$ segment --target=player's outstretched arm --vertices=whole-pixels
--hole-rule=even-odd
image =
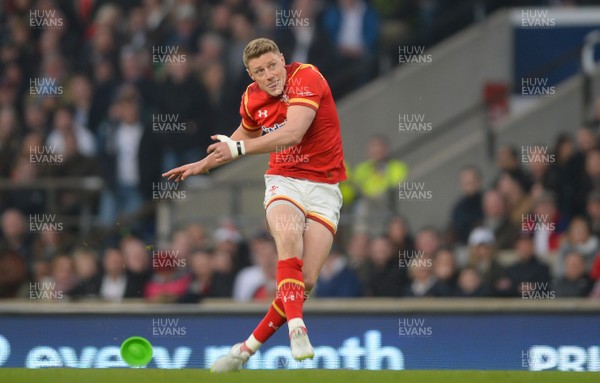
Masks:
[[[304,135],[314,119],[316,113],[313,109],[303,106],[295,105],[288,108],[286,125],[271,133],[249,139],[244,139],[239,137],[234,134],[230,139],[217,135],[211,137],[222,142],[212,144],[208,149],[209,153],[213,154],[216,160],[219,164],[228,162],[239,155],[250,154],[271,153],[300,143]]]
[[[186,179],[191,176],[202,174],[206,174],[210,170],[225,164],[231,162],[232,158],[226,161],[217,160],[217,155],[211,152],[206,157],[199,161],[187,164],[170,170],[162,175],[172,181],[178,182]],[[259,132],[249,132],[244,129],[240,125],[231,137],[231,139],[238,140],[247,140],[255,137],[261,133]]]

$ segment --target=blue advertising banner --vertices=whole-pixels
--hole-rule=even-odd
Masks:
[[[299,363],[291,358],[286,328],[282,328],[249,362],[247,367],[253,369],[333,368],[356,369],[470,369],[600,371],[600,314],[559,315],[555,314],[436,314],[399,316],[391,315],[320,315],[307,315],[306,321],[316,354],[316,359]],[[127,367],[119,355],[119,346],[124,339],[136,335],[146,337],[154,345],[154,358],[147,368],[208,368],[215,359],[228,351],[231,345],[245,339],[260,318],[254,315],[187,315],[157,316],[125,315],[20,315],[0,317],[0,366],[36,368],[58,367],[89,368]]]
[[[513,76],[514,92],[526,96],[546,96],[554,94],[554,87],[560,82],[581,71],[581,51],[586,35],[593,31],[600,29],[600,8],[596,7],[580,8],[558,8],[520,9],[513,9],[511,15],[514,31],[514,45]],[[600,60],[600,49],[596,47],[594,54],[595,61]]]

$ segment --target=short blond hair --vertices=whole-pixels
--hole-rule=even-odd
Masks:
[[[248,68],[248,62],[252,59],[259,57],[265,53],[272,52],[276,54],[281,53],[278,47],[274,41],[267,38],[258,38],[249,42],[245,48],[243,54],[243,62],[246,68]]]

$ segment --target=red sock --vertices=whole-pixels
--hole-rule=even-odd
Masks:
[[[303,306],[305,289],[302,270],[303,261],[295,257],[293,258],[278,261],[276,277],[277,283],[277,296],[283,304],[288,322],[289,321],[296,318],[302,319],[302,310]]]
[[[281,301],[278,297],[273,302],[265,316],[253,332],[255,339],[264,344],[277,330],[281,326],[286,323],[286,318],[283,305]]]

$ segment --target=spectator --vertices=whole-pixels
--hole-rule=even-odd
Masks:
[[[109,112],[112,97],[117,87],[116,71],[113,63],[108,59],[104,57],[100,57],[93,62],[93,89],[92,102],[89,114],[89,128],[93,133],[97,135],[99,126],[105,117]]]
[[[547,191],[550,191],[554,185],[551,184],[549,179],[550,175],[550,168],[555,166],[556,154],[549,152],[547,145],[532,145],[527,148],[528,152],[522,156],[524,157],[523,161],[527,162],[527,168],[526,172],[530,175],[531,182],[531,186],[529,190],[529,194],[533,199],[537,199],[542,194]]]
[[[354,230],[370,233],[372,235],[381,235],[384,230],[382,224],[389,217],[390,207],[394,205],[397,198],[396,193],[399,183],[406,179],[408,175],[408,166],[404,163],[390,158],[388,139],[382,136],[375,136],[370,139],[368,146],[368,160],[357,165],[353,175],[353,181],[360,197],[355,206],[355,217]]]
[[[19,134],[19,128],[15,108],[5,107],[0,110],[0,177],[5,178],[9,177],[12,164],[13,161],[19,152],[20,146],[18,134]]]
[[[68,81],[68,72],[65,61],[59,52],[53,51],[42,58],[41,70],[39,74],[41,84],[36,86],[35,95],[39,97],[45,110],[49,112],[55,110],[59,105],[59,98],[55,96],[62,94]]]
[[[32,235],[34,239],[32,247],[33,255],[34,259],[44,259],[51,260],[59,254],[69,252],[70,244],[71,246],[69,233],[64,230],[63,231],[53,230],[42,230]]]
[[[145,286],[152,277],[152,273],[149,254],[144,242],[140,239],[132,236],[128,236],[121,240],[119,247],[124,257],[124,261],[128,282],[128,297],[137,298],[143,297]]]
[[[332,41],[337,54],[341,60],[340,67],[344,68],[343,73],[335,77],[333,83],[333,93],[341,96],[345,94],[351,89],[363,85],[374,77],[374,70],[376,66],[376,50],[379,37],[379,19],[377,13],[369,4],[362,0],[338,0],[337,5],[329,7],[323,16],[323,25],[330,41]],[[349,83],[351,86],[342,86]]]
[[[144,294],[145,298],[151,302],[160,303],[170,303],[177,302],[187,291],[192,277],[181,269],[182,264],[181,259],[177,257],[177,253],[172,250],[167,251],[161,251],[153,255],[162,261],[153,266],[154,273],[151,279],[146,285]]]
[[[482,204],[481,177],[479,169],[473,166],[467,166],[460,171],[459,178],[460,186],[462,194],[461,198],[454,204],[451,215],[450,229],[454,237],[463,244],[467,242],[469,234],[474,227],[481,222],[483,217]]]
[[[25,111],[24,120],[25,130],[24,128],[25,135],[33,133],[43,138],[47,135],[49,130],[48,123],[48,115],[39,102],[30,102],[26,104]]]
[[[197,24],[198,16],[197,11],[192,4],[187,4],[183,3],[176,6],[173,12],[174,18],[174,27],[170,35],[166,38],[165,45],[178,46],[188,51],[193,51],[195,48],[195,44],[201,31]]]
[[[217,2],[212,8],[210,20],[210,29],[214,31],[218,35],[225,40],[229,40],[231,36],[231,31],[230,26],[232,23],[232,4]]]
[[[600,252],[595,255],[595,256],[590,273],[590,278],[595,281],[596,281],[600,280]]]
[[[107,301],[118,302],[126,297],[127,283],[127,277],[125,272],[123,255],[119,249],[114,248],[110,248],[105,251],[102,261],[103,273],[99,286],[99,296]]]
[[[51,270],[51,264],[50,259],[36,259],[32,262],[31,267],[30,278],[33,283],[43,283],[41,282],[46,281],[50,278]]]
[[[394,252],[399,254],[403,251],[410,251],[414,249],[414,242],[412,237],[409,231],[407,219],[401,216],[397,215],[391,218],[388,222],[386,235],[390,240],[394,248]]]
[[[121,51],[119,65],[122,81],[127,85],[136,89],[139,93],[139,101],[143,101],[143,104],[138,102],[138,106],[140,117],[153,112],[158,104],[158,98],[157,85],[153,78],[149,76],[150,71],[148,65],[148,59],[140,52],[136,51],[133,47],[125,46]],[[141,110],[142,104],[147,109]]]
[[[75,298],[97,298],[101,289],[102,277],[100,273],[96,251],[86,248],[79,248],[74,251],[73,255],[74,267],[78,282],[76,287],[71,291],[70,295]]]
[[[334,246],[323,267],[317,283],[315,295],[318,297],[343,298],[358,297],[362,296],[362,286],[356,274],[348,265],[347,259],[340,248]]]
[[[366,287],[367,295],[377,297],[398,297],[402,296],[406,283],[406,277],[405,270],[399,267],[397,257],[394,253],[390,240],[386,237],[377,237],[372,240],[369,249],[369,258],[372,264],[372,269],[370,273]]]
[[[532,181],[529,174],[527,174],[521,165],[521,160],[517,147],[510,145],[503,145],[496,151],[496,165],[500,172],[499,176],[493,184],[498,185],[503,177],[504,174],[507,174],[518,183],[523,191],[527,193],[531,187]]]
[[[213,255],[211,265],[213,272],[213,279],[216,296],[231,298],[233,295],[233,290],[236,274],[233,266],[233,262],[231,254],[221,251],[216,251]]]
[[[233,298],[238,301],[245,301],[274,299],[277,289],[275,277],[277,261],[277,254],[275,245],[272,240],[262,240],[254,242],[252,252],[254,265],[243,268],[236,276],[233,291]]]
[[[473,230],[469,237],[470,257],[468,265],[478,271],[482,277],[481,283],[483,292],[488,296],[496,296],[498,292],[507,288],[506,281],[501,279],[504,273],[503,269],[495,258],[494,234],[488,229],[479,227]]]
[[[161,0],[145,0],[143,2],[145,18],[145,24],[148,30],[148,37],[149,45],[157,45],[161,43],[169,27],[169,7]]]
[[[190,244],[191,248],[198,249],[203,249],[208,247],[207,245],[206,230],[202,225],[198,224],[189,224],[185,229],[187,233],[187,237]]]
[[[224,56],[226,43],[225,39],[218,34],[219,33],[209,31],[200,36],[197,42],[197,52],[193,59],[194,70],[199,73],[205,72],[208,68],[210,66],[214,64],[219,63],[223,60]],[[213,13],[214,11],[216,8],[213,8]]]
[[[541,256],[545,257],[557,251],[560,245],[560,236],[565,230],[565,223],[561,218],[557,209],[554,196],[550,193],[544,191],[536,200],[532,214],[526,214],[522,222],[521,232],[532,234],[535,246],[535,252]]]
[[[292,39],[289,51],[284,53],[292,62],[313,63],[326,78],[333,78],[335,75],[336,61],[328,58],[335,49],[322,23],[319,23],[320,18],[318,1],[314,0],[294,0],[290,8],[298,11],[300,15],[308,21],[306,26],[291,29]]]
[[[242,57],[244,48],[256,35],[255,27],[252,22],[250,15],[242,11],[237,11],[232,13],[230,23],[231,36],[226,53],[226,60],[225,64],[229,73],[227,86],[236,97],[244,92],[250,81],[246,72],[246,69],[240,59]]]
[[[553,151],[554,156],[554,163],[549,166],[547,171],[545,184],[547,189],[555,193],[558,210],[565,220],[570,220],[573,214],[572,207],[572,200],[574,193],[574,184],[570,181],[574,178],[571,172],[570,164],[575,153],[575,143],[570,135],[564,133],[559,135],[556,139]]]
[[[600,191],[590,193],[587,198],[586,211],[586,218],[590,223],[590,227],[593,235],[600,238]]]
[[[584,256],[574,251],[567,254],[564,258],[564,266],[561,268],[564,269],[564,275],[556,280],[554,287],[556,296],[560,298],[571,297],[586,297],[591,292],[593,285],[586,272],[586,261]]]
[[[437,285],[437,280],[432,270],[431,265],[423,261],[432,261],[425,259],[419,259],[414,265],[409,268],[409,276],[410,280],[408,285],[403,294],[408,297],[428,297],[441,296],[442,292],[436,291]]]
[[[191,253],[192,249],[192,245],[190,237],[188,232],[184,229],[179,229],[173,233],[170,247],[175,251],[177,258],[187,260]],[[153,251],[153,256],[157,254]]]
[[[79,69],[84,73],[91,73],[97,70],[96,65],[100,62],[105,62],[115,69],[118,61],[118,52],[119,46],[115,36],[116,32],[107,26],[96,26],[92,37],[83,44],[79,61]]]
[[[437,293],[438,296],[452,296],[456,295],[457,291],[458,276],[459,272],[456,266],[456,261],[454,253],[451,249],[443,247],[440,248],[434,253],[432,266],[434,275],[437,281],[433,290]]]
[[[167,129],[158,131],[163,148],[165,158],[163,169],[170,169],[184,163],[194,162],[201,157],[211,143],[210,136],[214,133],[204,119],[209,113],[207,95],[203,86],[192,74],[190,61],[186,60],[181,62],[171,62],[167,64],[167,78],[161,85],[160,114],[153,116],[153,131],[156,125],[154,122],[158,116],[158,125]],[[177,54],[185,55],[186,53],[180,50]]]
[[[482,278],[480,274],[475,267],[466,267],[461,270],[458,279],[458,288],[457,297],[467,297],[471,298],[482,297],[489,295],[482,283]]]
[[[124,41],[126,45],[129,45],[138,50],[148,48],[148,42],[146,26],[146,20],[144,12],[144,8],[140,6],[132,8],[129,16],[127,22]]]
[[[550,278],[550,272],[548,266],[539,261],[535,253],[534,243],[532,237],[528,235],[521,235],[517,241],[515,249],[518,256],[518,261],[507,268],[505,272],[505,277],[507,281],[506,288],[501,291],[501,295],[514,296],[521,296],[523,287],[527,285],[542,286],[549,286]]]
[[[213,286],[212,254],[206,251],[201,250],[197,250],[192,252],[189,258],[189,268],[192,278],[188,286],[187,290],[178,300],[179,303],[197,303],[206,297],[211,297],[216,295]]]
[[[353,234],[348,242],[346,249],[349,259],[349,266],[354,270],[363,286],[367,285],[371,271],[371,264],[369,260],[369,247],[370,237],[365,233],[359,233],[361,232]]]
[[[221,61],[216,61],[207,65],[201,73],[202,84],[206,88],[207,94],[207,102],[205,106],[208,110],[203,116],[204,125],[211,127],[212,131],[219,132],[223,132],[228,134],[233,133],[233,129],[237,123],[239,125],[238,117],[234,114],[227,112],[234,109],[231,100],[231,93],[227,87],[226,70]]]
[[[89,177],[98,175],[97,165],[95,160],[80,153],[77,145],[77,137],[71,132],[67,132],[64,136],[64,151],[62,155],[62,162],[53,167],[48,171],[48,175],[54,177]],[[86,193],[79,189],[72,190],[62,190],[57,193],[58,208],[57,212],[61,214],[79,214],[86,206],[89,207],[91,197],[89,193]]]
[[[286,45],[289,44],[290,34],[290,28],[277,27],[278,19],[273,15],[276,15],[276,6],[272,1],[266,0],[267,1],[258,2],[253,8],[253,13],[255,17],[256,31],[256,35],[270,39],[275,41],[285,55],[286,49]]]
[[[90,115],[92,104],[92,85],[89,79],[84,74],[77,74],[71,78],[68,85],[67,102],[73,106],[73,124],[77,127],[82,127],[89,131],[90,125]]]
[[[591,192],[600,191],[600,148],[592,148],[585,153],[585,173],[581,180],[577,185],[577,189],[575,192],[574,198],[576,206],[574,210],[575,210],[579,216],[585,214],[585,199]]]
[[[49,290],[54,293],[51,296],[58,299],[67,299],[71,292],[77,286],[77,277],[75,273],[73,261],[69,255],[65,254],[58,254],[51,262],[51,268],[50,277],[48,281]]]
[[[509,172],[503,172],[499,177],[497,189],[500,192],[507,204],[507,209],[510,222],[514,225],[520,226],[523,220],[524,215],[530,212],[533,206],[533,200],[526,192],[522,185],[522,183]]]
[[[556,263],[555,274],[561,278],[565,273],[564,265],[566,265],[566,256],[572,252],[576,252],[585,260],[584,270],[587,271],[591,270],[595,256],[600,249],[600,243],[597,237],[592,234],[588,221],[584,217],[577,216],[572,219],[565,236],[560,247]]]
[[[435,253],[442,244],[439,232],[435,228],[431,226],[426,226],[418,231],[415,237],[415,249],[416,253],[418,253],[420,257],[431,259]]]
[[[20,289],[25,283],[27,279],[27,265],[21,256],[12,250],[2,250],[0,253],[0,299],[12,298],[16,297]]]
[[[96,175],[98,174],[96,161],[88,156],[82,154],[80,146],[78,144],[78,136],[73,132],[69,130],[62,134],[62,144],[63,148],[61,152],[62,156],[62,161],[51,168],[48,172],[49,176],[56,177],[83,177]],[[91,144],[95,147],[95,139],[92,138]]]
[[[238,271],[246,267],[251,265],[251,261],[248,248],[236,223],[231,218],[223,218],[214,234],[215,247],[217,251],[220,251],[229,253],[233,262],[234,271]]]
[[[99,158],[102,165],[102,174],[107,186],[102,196],[101,211],[102,223],[106,226],[111,225],[116,221],[117,212],[121,214],[131,214],[139,210],[144,201],[151,200],[153,187],[159,180],[160,174],[160,150],[155,138],[150,130],[142,124],[139,108],[139,100],[136,96],[135,89],[128,87],[122,90],[122,94],[117,101],[116,121],[108,121],[100,127],[99,138],[100,153]]]
[[[82,155],[88,157],[93,157],[96,153],[96,143],[93,134],[84,126],[76,124],[73,119],[73,110],[69,107],[59,107],[54,114],[54,121],[52,130],[48,136],[46,143],[50,148],[58,154],[65,154],[66,150],[66,136],[72,133],[75,137],[75,141],[77,145],[77,151]]]
[[[511,222],[506,210],[506,205],[503,196],[495,189],[491,189],[486,191],[483,198],[483,212],[484,216],[482,222],[483,226],[493,231],[498,249],[504,250],[513,248],[520,229],[520,227]]]
[[[0,248],[10,250],[16,253],[25,261],[27,265],[31,265],[33,259],[32,254],[31,240],[25,216],[19,211],[15,209],[6,209],[1,217],[1,221],[2,239]]]
[[[568,166],[570,176],[566,183],[572,185],[573,189],[573,194],[571,200],[571,214],[576,215],[583,214],[585,210],[585,198],[592,188],[589,178],[598,178],[599,168],[597,165],[598,161],[597,159],[588,160],[588,154],[593,150],[598,148],[598,136],[594,129],[587,126],[582,126],[576,133],[577,150],[570,160]]]

